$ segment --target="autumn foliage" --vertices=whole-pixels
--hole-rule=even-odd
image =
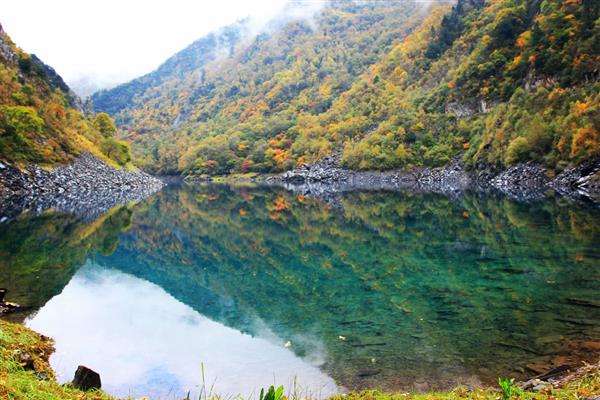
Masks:
[[[344,168],[376,170],[443,165],[460,153],[471,168],[484,164],[503,166],[531,160],[553,167],[580,162],[598,153],[600,48],[599,1],[590,0],[458,0],[455,4],[433,3],[423,12],[422,7],[410,2],[335,2],[322,9],[311,21],[292,20],[249,41],[236,42],[229,56],[214,60],[188,72],[164,76],[153,88],[140,84],[133,100],[115,114],[119,124],[131,130],[134,151],[146,167],[158,173],[178,172],[190,175],[284,171],[315,160],[340,149]],[[134,82],[113,93],[136,89]],[[102,96],[103,104],[110,101],[110,90]]]
[[[25,165],[31,163],[50,165],[67,162],[82,152],[90,152],[116,166],[124,166],[131,162],[131,155],[128,144],[113,138],[117,130],[112,118],[107,114],[102,113],[94,118],[85,117],[78,108],[78,99],[69,90],[67,85],[55,74],[49,76],[49,69],[39,59],[24,52],[14,45],[6,33],[0,31],[0,81],[0,161],[9,162]]]

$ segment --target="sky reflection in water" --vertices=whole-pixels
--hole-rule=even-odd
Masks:
[[[168,398],[180,397],[190,390],[197,393],[202,382],[201,363],[205,365],[205,381],[209,387],[214,381],[216,393],[250,395],[271,384],[283,384],[290,388],[296,378],[301,387],[308,387],[324,396],[336,392],[336,384],[314,365],[310,365],[284,346],[285,340],[280,339],[265,329],[265,338],[253,337],[210,320],[174,298],[158,286],[128,274],[104,268],[89,261],[76,274],[60,295],[53,298],[35,315],[26,322],[28,326],[54,338],[56,342],[56,352],[52,355],[51,362],[61,382],[70,382],[78,365],[85,365],[99,372],[103,381],[103,388],[112,394],[119,396],[139,396],[151,394],[155,397]]]

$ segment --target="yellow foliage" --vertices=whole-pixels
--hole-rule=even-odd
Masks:
[[[526,31],[522,33],[521,33],[517,39],[516,42],[516,46],[520,48],[524,48],[524,47],[528,46],[531,41],[532,36],[532,32],[530,31]]]
[[[522,62],[522,57],[521,55],[517,55],[513,60],[510,66],[511,69],[514,69],[518,67]]]
[[[587,106],[586,102],[581,101],[581,103],[579,100],[574,103],[575,113],[578,117],[583,115],[586,112]]]
[[[573,137],[571,148],[571,158],[590,157],[599,153],[599,136],[597,131],[593,127],[589,126],[587,127],[579,128]]]

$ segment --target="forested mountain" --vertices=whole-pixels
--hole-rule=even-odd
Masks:
[[[155,71],[110,90],[103,90],[93,94],[92,99],[95,109],[111,113],[116,113],[134,104],[141,103],[135,96],[146,95],[141,101],[148,101],[152,96],[149,90],[162,85],[172,79],[185,79],[187,74],[193,73],[206,64],[222,56],[232,56],[235,46],[248,31],[247,21],[242,21],[226,27],[217,32],[212,33],[201,39],[196,41],[170,58]]]
[[[89,152],[115,166],[128,164],[131,160],[129,145],[112,137],[116,132],[116,128],[111,118],[103,112],[93,119],[84,117],[81,108],[81,101],[70,89],[54,69],[43,63],[37,56],[28,54],[16,47],[0,25],[0,161],[24,165],[32,163],[47,165],[66,163],[82,152]]]
[[[94,96],[97,110],[114,112],[142,165],[158,173],[221,174],[236,171],[283,171],[341,149],[343,166],[356,169],[384,169],[443,164],[462,151],[468,166],[483,164],[501,167],[532,159],[556,170],[599,154],[600,106],[600,36],[599,3],[594,0],[459,0],[455,3],[426,5],[409,2],[331,2],[310,18],[289,19],[251,38],[227,32],[240,32],[233,26],[199,41],[170,60],[155,73]],[[218,51],[225,42],[227,52]]]

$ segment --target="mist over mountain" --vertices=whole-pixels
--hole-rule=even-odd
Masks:
[[[212,61],[220,57],[227,57],[233,54],[235,46],[249,28],[247,23],[243,21],[224,28],[217,32],[211,33],[205,37],[196,41],[167,60],[156,70],[132,81],[107,90],[101,90],[91,96],[95,110],[103,110],[110,113],[116,113],[132,105],[135,97],[143,94],[149,89],[160,85],[171,79],[179,79]]]
[[[255,35],[247,35],[244,21],[207,36],[171,58],[153,73],[93,96],[95,110],[113,113],[144,168],[159,173],[181,173],[189,175],[222,174],[238,171],[275,172],[290,169],[340,151],[343,166],[352,169],[385,169],[443,165],[460,153],[468,166],[491,165],[503,167],[531,159],[552,169],[578,163],[598,154],[598,82],[599,68],[598,3],[593,1],[483,0],[459,0],[456,4],[403,2],[328,2],[306,17],[273,20]]]
[[[36,55],[27,53],[15,45],[0,24],[0,162],[14,164],[24,167],[30,164],[52,166],[69,162],[82,153],[88,152],[111,164],[124,166],[132,160],[128,145],[113,138],[116,128],[108,115],[102,113],[97,117],[83,115],[83,102],[70,88],[54,68],[46,64]]]

